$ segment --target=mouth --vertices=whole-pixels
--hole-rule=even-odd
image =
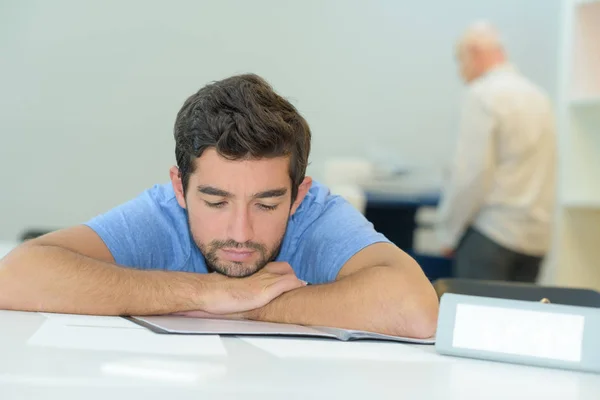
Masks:
[[[250,260],[254,254],[256,250],[244,249],[240,249],[222,248],[218,250],[222,253],[224,259],[228,261],[239,262],[244,262]]]

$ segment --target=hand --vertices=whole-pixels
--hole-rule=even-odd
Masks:
[[[203,317],[208,317],[212,314],[222,315],[227,314],[234,314],[246,312],[263,307],[281,294],[291,290],[305,286],[306,282],[299,280],[290,265],[285,262],[271,262],[255,274],[244,278],[235,278],[223,277],[218,283],[220,287],[200,311],[188,312],[184,315]]]
[[[445,248],[441,250],[441,255],[446,258],[453,258],[455,254],[455,253],[454,249],[449,248]]]

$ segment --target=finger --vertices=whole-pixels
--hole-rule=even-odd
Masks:
[[[286,276],[275,280],[266,288],[270,298],[269,301],[288,291],[296,289],[305,286],[307,283],[294,277]]]

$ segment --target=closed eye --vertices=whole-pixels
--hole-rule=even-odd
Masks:
[[[279,205],[268,205],[259,203],[257,204],[258,208],[259,208],[265,211],[271,211],[275,210],[278,206]]]
[[[208,207],[215,208],[220,208],[224,207],[227,203],[225,201],[213,203],[214,202],[209,202],[205,200],[204,202]]]

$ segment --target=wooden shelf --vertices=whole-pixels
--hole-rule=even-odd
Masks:
[[[600,235],[600,187],[597,182],[600,175],[600,57],[600,0],[569,0],[563,2],[563,39],[560,59],[561,65],[560,73],[561,93],[558,100],[559,154],[560,181],[555,230],[555,242],[549,258],[547,283],[562,286],[586,287],[600,290],[600,270],[598,262],[600,258],[600,247],[597,240]]]
[[[557,274],[558,284],[564,286],[583,287],[600,290],[600,268],[598,268],[598,260],[600,256],[600,246],[598,246],[598,238],[600,234],[600,209],[593,210],[577,208],[565,208],[562,214],[563,220],[563,229],[560,236],[562,249],[558,263],[561,267]]]

